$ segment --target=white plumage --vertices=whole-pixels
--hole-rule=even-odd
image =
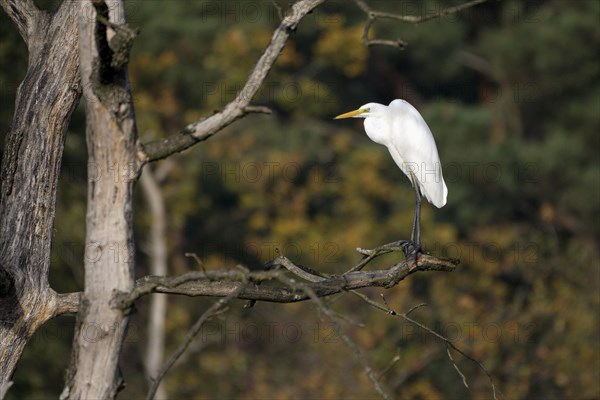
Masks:
[[[364,118],[365,131],[371,140],[387,147],[392,157],[398,166],[410,180],[417,193],[417,202],[411,240],[414,240],[415,228],[417,232],[417,248],[420,240],[419,227],[421,193],[432,204],[439,208],[446,205],[448,190],[443,178],[441,164],[434,138],[427,124],[417,110],[409,103],[400,99],[396,99],[387,106],[377,103],[368,103],[356,110],[337,116],[336,119],[349,118]]]

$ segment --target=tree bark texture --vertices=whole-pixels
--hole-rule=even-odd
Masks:
[[[6,387],[27,341],[40,325],[57,314],[73,312],[79,304],[78,325],[64,397],[99,398],[113,397],[118,387],[117,362],[127,323],[127,311],[110,308],[109,301],[115,293],[129,292],[133,289],[132,186],[143,163],[168,156],[208,137],[247,113],[265,112],[264,108],[248,106],[249,100],[229,104],[217,118],[211,117],[194,127],[192,143],[170,147],[171,140],[149,146],[160,154],[147,154],[148,149],[137,144],[133,109],[127,81],[126,67],[132,34],[125,26],[122,1],[63,2],[55,13],[38,10],[32,0],[0,0],[0,4],[16,25],[29,50],[29,72],[18,90],[13,127],[6,140],[1,169],[0,222],[0,309],[3,313],[0,323],[0,392]],[[55,211],[56,188],[67,125],[83,89],[86,96],[89,187],[85,263],[85,293],[57,295],[48,285],[51,236]],[[302,0],[295,4],[274,33],[271,43],[249,76],[247,85],[259,87],[281,51],[289,35],[304,16],[325,0]]]
[[[99,399],[114,398],[121,384],[118,361],[128,322],[127,311],[114,309],[108,304],[116,291],[130,291],[134,284],[134,257],[132,189],[138,174],[135,116],[127,75],[126,64],[129,47],[135,35],[124,25],[124,12],[122,1],[82,3],[78,19],[79,31],[80,70],[86,109],[86,130],[88,153],[88,186],[86,226],[85,273],[85,289],[79,311],[69,375],[63,397],[77,399]]]
[[[52,14],[38,10],[31,1],[15,2],[0,0],[0,4],[16,24],[28,47],[29,55],[28,72],[17,90],[15,110],[11,129],[6,138],[1,169],[0,214],[0,351],[0,389],[7,386],[25,345],[38,327],[64,309],[61,298],[49,287],[48,277],[57,185],[66,132],[72,113],[80,98],[79,79],[79,65],[77,25],[72,2],[64,2],[57,12]]]

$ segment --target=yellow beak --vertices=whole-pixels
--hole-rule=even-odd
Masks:
[[[359,109],[352,111],[336,116],[334,119],[339,119],[350,118],[361,114],[365,112],[366,111],[362,109]]]

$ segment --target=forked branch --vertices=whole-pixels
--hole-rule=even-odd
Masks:
[[[376,45],[381,45],[395,47],[402,49],[407,46],[407,43],[399,39],[395,40],[379,39],[369,39],[369,32],[376,20],[381,19],[390,19],[398,21],[416,24],[421,23],[453,14],[482,3],[488,0],[472,0],[460,5],[446,8],[434,13],[423,15],[405,15],[372,10],[364,0],[355,0],[356,3],[367,16],[367,20],[364,27],[362,39],[364,45],[368,47]]]
[[[151,400],[153,399],[160,384],[168,372],[173,366],[177,360],[181,357],[199,331],[201,330],[205,323],[213,317],[226,311],[226,308],[229,302],[237,297],[247,284],[246,282],[228,296],[218,300],[209,307],[189,330],[184,340],[164,364],[154,379],[146,396],[146,400]]]
[[[264,80],[282,51],[290,35],[296,28],[299,22],[310,12],[326,0],[300,0],[293,5],[274,32],[268,46],[250,73],[245,85],[235,98],[220,111],[207,118],[191,123],[180,132],[164,139],[154,141],[141,145],[138,156],[141,165],[153,161],[159,160],[186,149],[199,142],[207,139],[236,120],[250,113],[262,113],[269,112],[268,108],[253,106],[249,103],[261,87]]]
[[[35,18],[43,13],[37,8],[32,0],[0,0],[0,5],[14,23],[19,31],[25,42],[29,45],[29,41],[30,31],[37,28]]]
[[[236,298],[252,300],[250,306],[257,300],[277,302],[289,302],[310,299],[331,322],[340,336],[358,359],[376,391],[386,400],[392,397],[382,383],[363,350],[342,328],[338,316],[325,302],[323,297],[340,292],[368,286],[378,286],[391,287],[410,274],[423,270],[453,270],[459,261],[448,259],[440,259],[421,253],[414,257],[409,257],[386,270],[372,271],[358,271],[376,257],[394,251],[404,251],[398,242],[381,246],[373,250],[357,249],[364,257],[361,262],[342,275],[326,275],[308,267],[296,264],[284,256],[280,256],[266,264],[267,270],[252,272],[240,266],[235,269],[212,271],[195,271],[175,277],[160,277],[154,276],[142,278],[131,293],[118,295],[113,302],[113,307],[124,308],[130,307],[136,299],[150,293],[173,293],[189,295],[222,296],[222,298],[209,307],[189,330],[186,337],[162,368],[152,383],[146,398],[152,399],[160,382],[175,363],[183,354],[202,327],[212,316],[222,313],[229,302]],[[274,281],[271,285],[260,285],[266,281]]]
[[[385,297],[383,305],[356,291],[351,292],[371,306],[390,315],[399,317],[425,331],[429,334],[444,342],[447,347],[447,354],[455,369],[462,379],[463,384],[467,387],[466,378],[452,357],[449,348],[454,350],[477,365],[486,375],[489,379],[494,400],[497,400],[496,388],[491,374],[482,363],[459,348],[449,339],[443,335],[435,331],[414,319],[408,316],[410,313],[425,304],[420,304],[412,308],[407,313],[399,313],[394,310],[385,302]]]
[[[296,282],[290,278],[280,277],[280,281],[296,289],[302,290],[317,306],[336,328],[335,329],[345,343],[355,355],[361,364],[373,386],[378,393],[386,400],[391,398],[390,394],[380,381],[371,364],[360,347],[341,327],[336,314],[331,308],[324,303],[323,299],[314,292],[310,286],[304,283]]]
[[[226,297],[237,291],[246,281],[251,283],[238,293],[237,298],[246,300],[285,303],[303,301],[310,297],[305,290],[273,285],[260,285],[264,282],[278,280],[285,273],[290,273],[299,278],[308,281],[305,286],[309,288],[320,298],[346,291],[368,287],[380,287],[391,288],[410,275],[419,271],[453,271],[459,261],[455,259],[444,259],[425,254],[419,253],[417,257],[409,257],[387,269],[367,271],[350,271],[341,275],[324,275],[312,269],[295,264],[286,257],[280,256],[268,263],[269,271],[248,271],[242,268],[236,269],[222,269],[210,271],[192,271],[175,277],[161,276],[147,276],[138,280],[134,289],[128,293],[118,293],[113,299],[112,304],[114,308],[126,309],[132,306],[136,300],[151,293],[164,293],[191,296]],[[370,262],[376,256],[368,256]]]

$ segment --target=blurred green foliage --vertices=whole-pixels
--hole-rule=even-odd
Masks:
[[[557,1],[493,1],[458,14],[415,25],[389,21],[376,22],[372,36],[408,41],[406,50],[361,47],[363,14],[352,2],[330,1],[301,22],[254,102],[273,108],[273,116],[249,116],[174,159],[161,185],[168,211],[169,269],[175,275],[198,267],[182,254],[196,251],[207,268],[232,267],[240,263],[256,269],[279,251],[299,262],[327,272],[342,272],[358,260],[354,247],[371,247],[408,236],[413,212],[412,189],[384,149],[368,140],[359,122],[333,122],[330,117],[371,101],[386,102],[403,97],[420,109],[435,135],[449,189],[448,205],[440,210],[424,205],[422,222],[425,248],[435,254],[461,258],[461,266],[453,274],[417,274],[384,294],[389,305],[402,312],[423,301],[429,304],[412,315],[446,335],[488,367],[505,399],[599,398],[600,358],[598,313],[599,301],[600,167],[598,158],[600,123],[600,3],[594,0]],[[237,94],[280,18],[272,2],[229,1],[128,2],[128,20],[143,31],[135,44],[130,69],[141,140],[165,137],[223,106]],[[376,394],[358,363],[329,322],[309,303],[288,305],[259,304],[247,311],[238,303],[202,331],[192,350],[165,380],[171,398],[373,398]],[[410,325],[377,312],[349,295],[332,299],[335,309],[349,318],[342,326],[364,348],[377,370],[382,370],[397,352],[401,358],[382,379],[401,399],[491,398],[489,382],[473,363],[454,355],[471,388],[464,388],[441,343]],[[65,152],[59,192],[51,281],[57,291],[81,290],[85,227],[86,159],[83,110],[73,118]],[[8,398],[55,398],[61,390],[70,347],[72,320],[59,318],[43,327],[27,348]],[[7,17],[0,13],[0,133],[9,131],[15,90],[26,68],[26,50]],[[122,369],[128,384],[121,397],[142,398],[146,388],[143,367],[147,299],[139,304],[123,354]],[[167,325],[167,354],[171,353],[211,300],[170,297]],[[374,10],[426,15],[458,2],[392,1],[369,1]],[[138,276],[147,274],[146,241],[150,218],[140,190],[137,204]],[[368,290],[370,297],[379,299],[380,290]],[[396,261],[391,255],[380,266]],[[278,2],[284,11],[290,2]]]

